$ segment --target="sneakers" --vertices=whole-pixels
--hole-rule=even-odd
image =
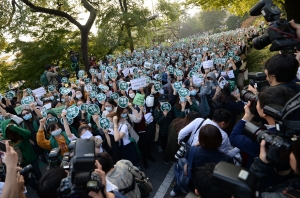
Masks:
[[[178,195],[172,190],[170,193],[170,196],[174,197],[174,196]]]
[[[156,147],[159,153],[162,153],[163,151],[161,147],[162,146],[156,145]]]

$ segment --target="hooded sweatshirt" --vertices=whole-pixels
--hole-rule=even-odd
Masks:
[[[24,139],[16,143],[13,142],[13,147],[18,147],[22,153],[23,161],[21,165],[24,166],[28,165],[29,164],[35,160],[37,156],[36,155],[29,141],[29,140],[31,136],[31,132],[28,130],[21,128],[16,122],[11,119],[7,119],[9,120],[6,120],[1,123],[2,135],[4,139],[7,139],[7,134],[6,132],[7,126],[12,120],[15,124],[10,125],[9,128],[14,131],[21,135],[23,138]]]

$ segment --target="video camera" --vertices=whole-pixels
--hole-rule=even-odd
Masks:
[[[255,49],[259,50],[271,44],[270,51],[288,51],[296,49],[294,48],[300,49],[300,43],[297,38],[295,29],[293,29],[287,20],[280,18],[281,14],[280,10],[277,6],[273,4],[272,0],[261,0],[251,8],[250,13],[251,16],[257,16],[262,14],[267,22],[269,22],[269,26],[267,29],[267,33],[259,37],[254,38],[252,42]]]
[[[74,145],[74,152],[66,153],[61,161],[61,165],[64,169],[68,169],[70,172],[68,177],[62,180],[60,186],[57,191],[58,196],[62,198],[67,198],[74,197],[83,198],[88,197],[88,192],[93,191],[97,193],[101,190],[103,196],[105,197],[104,190],[104,186],[101,182],[101,179],[97,173],[94,173],[95,165],[95,141],[88,139],[79,139],[71,142],[68,148],[72,151],[72,145]],[[56,157],[52,157],[53,163],[56,166],[58,163]],[[55,156],[60,153],[56,150],[52,152],[52,156]],[[51,158],[50,163],[51,165]]]
[[[300,127],[300,121],[295,121],[295,114],[291,113],[299,110],[300,106],[300,92],[289,101],[288,101],[284,107],[274,104],[266,105],[264,108],[263,113],[275,119],[276,123],[276,127],[277,133],[271,133],[266,130],[262,130],[261,128],[250,122],[246,122],[244,131],[245,135],[252,139],[256,140],[259,144],[263,140],[267,141],[266,142],[267,156],[267,160],[274,165],[278,164],[281,160],[280,158],[280,154],[285,151],[290,151],[294,142],[298,139]]]
[[[250,198],[259,197],[259,193],[256,190],[258,180],[256,176],[256,175],[241,167],[239,167],[229,163],[221,161],[215,167],[213,174],[213,182],[215,186],[219,188],[223,191],[228,193],[232,195],[236,198]]]

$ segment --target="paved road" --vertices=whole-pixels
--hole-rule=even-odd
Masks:
[[[148,177],[153,186],[153,192],[151,192],[150,197],[151,198],[171,198],[171,196],[169,195],[172,188],[175,185],[173,167],[173,163],[165,164],[163,160],[162,161],[163,154],[157,152],[156,148],[153,144],[152,151],[152,153],[156,160],[156,162],[151,162],[149,159],[148,162],[149,168],[144,170],[142,162],[141,164],[141,169]],[[29,187],[27,187],[28,191],[26,198],[31,198],[39,198],[38,197],[35,191],[34,191]],[[46,166],[41,163],[40,162],[42,173],[46,172]],[[184,198],[185,196],[183,193],[182,195],[176,196],[176,198]]]

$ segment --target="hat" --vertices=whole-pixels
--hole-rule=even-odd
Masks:
[[[169,98],[167,94],[161,94],[159,97],[159,102],[168,102],[169,100]]]
[[[167,80],[168,76],[165,72],[162,76],[162,81],[167,83],[168,81]]]

